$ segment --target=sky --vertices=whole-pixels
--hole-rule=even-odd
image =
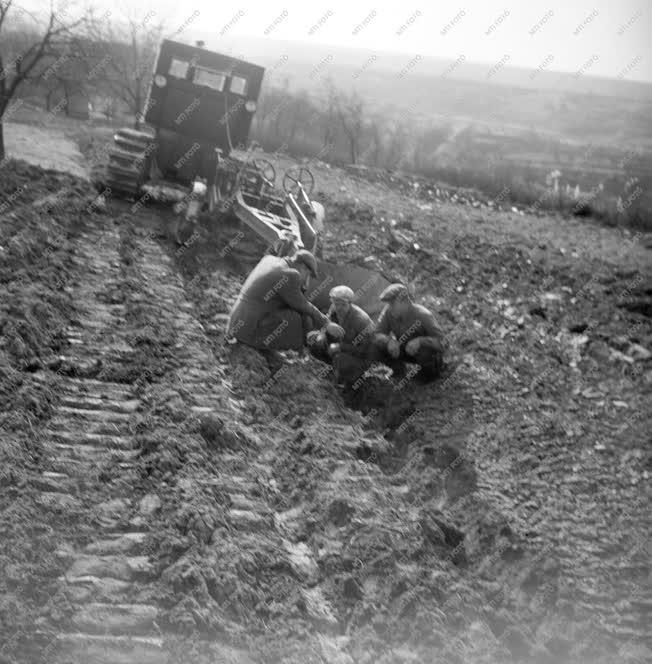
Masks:
[[[490,64],[504,63],[530,69],[541,67],[566,72],[652,82],[652,44],[648,32],[652,22],[652,1],[644,0],[554,0],[507,2],[488,0],[405,2],[382,0],[374,2],[291,0],[137,0],[87,0],[100,11],[110,10],[115,17],[125,11],[144,16],[152,12],[174,31],[182,25],[190,40],[194,28],[231,36],[242,34],[270,39],[289,39],[297,41],[401,52],[411,55],[429,55],[457,59],[463,55],[466,60]],[[48,0],[23,0],[24,4],[42,8],[48,6]],[[85,0],[54,0],[58,2],[80,2]]]

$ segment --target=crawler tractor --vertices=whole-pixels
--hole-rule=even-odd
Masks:
[[[277,255],[288,255],[300,248],[307,248],[321,258],[321,233],[323,229],[324,207],[311,199],[315,178],[306,166],[293,166],[282,175],[280,188],[276,186],[277,175],[273,164],[256,153],[247,142],[263,79],[264,69],[257,65],[203,48],[203,43],[193,46],[165,39],[161,45],[143,115],[145,129],[121,129],[116,132],[105,163],[93,170],[93,180],[98,191],[145,201],[152,200],[173,202],[176,214],[183,214],[183,226],[192,225],[201,213],[217,225],[234,216],[268,244]],[[358,291],[360,304],[373,314],[378,310],[378,294],[388,283],[384,277],[365,268],[352,265],[341,266],[320,260],[320,275],[316,282],[307,284],[307,295],[321,309],[327,308],[329,287],[343,282]]]

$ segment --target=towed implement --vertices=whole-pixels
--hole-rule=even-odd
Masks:
[[[99,193],[125,196],[136,200],[170,202],[181,218],[176,239],[195,224],[200,214],[219,225],[233,215],[270,246],[276,255],[289,255],[304,247],[319,257],[319,278],[307,284],[307,296],[323,311],[329,306],[329,287],[346,283],[359,294],[358,303],[372,315],[379,310],[378,295],[390,282],[379,274],[356,265],[338,265],[322,260],[321,237],[323,233],[325,212],[323,206],[310,198],[314,188],[314,176],[306,166],[291,167],[284,172],[278,186],[275,166],[246,145],[262,84],[264,68],[246,61],[203,49],[203,42],[193,46],[165,39],[160,48],[143,116],[146,126],[143,130],[121,129],[116,132],[104,163],[93,168],[92,178]]]

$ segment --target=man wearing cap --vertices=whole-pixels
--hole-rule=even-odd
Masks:
[[[304,345],[306,334],[311,328],[325,326],[330,320],[305,298],[303,287],[310,277],[317,277],[317,264],[313,255],[305,250],[299,250],[292,256],[281,257],[270,255],[264,256],[248,276],[231,310],[227,330],[227,336],[233,337],[240,342],[262,350],[300,350]]]
[[[336,381],[341,384],[349,384],[355,382],[370,365],[371,338],[375,327],[372,320],[365,311],[353,302],[355,295],[352,289],[344,285],[339,285],[330,290],[331,306],[327,315],[330,321],[323,330],[309,332],[307,342],[310,352],[319,359],[326,362],[332,361]]]
[[[402,284],[397,283],[389,286],[381,293],[380,299],[387,303],[379,317],[373,342],[374,350],[374,358],[386,364],[394,370],[395,375],[400,376],[405,372],[404,362],[408,362],[420,365],[419,377],[428,380],[437,377],[441,371],[443,363],[443,335],[437,326],[434,316],[426,307],[412,302],[407,287]]]

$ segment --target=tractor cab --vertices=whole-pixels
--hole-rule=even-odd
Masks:
[[[156,160],[161,177],[188,184],[196,177],[201,177],[211,184],[214,180],[218,152],[228,156],[237,146],[242,147],[246,144],[262,83],[264,68],[230,56],[165,39],[161,45],[144,114],[145,122],[156,131]]]

